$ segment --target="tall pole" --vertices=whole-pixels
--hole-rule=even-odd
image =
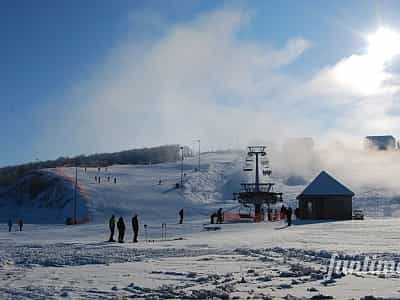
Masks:
[[[76,166],[75,172],[76,170],[75,175],[75,179],[74,196],[74,224],[77,224],[77,181],[78,169]]]
[[[198,147],[199,145],[198,152],[198,172],[200,172],[200,151],[201,153],[200,148],[200,138],[198,141]]]
[[[255,153],[256,157],[256,176],[255,180],[256,186],[256,190],[258,193],[259,189],[259,172],[258,161],[258,157],[259,153]]]
[[[183,167],[184,151],[183,152],[184,148],[182,147],[180,147],[182,153],[181,160],[181,188],[183,188]]]

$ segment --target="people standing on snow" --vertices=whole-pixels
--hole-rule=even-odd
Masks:
[[[287,218],[288,226],[291,226],[292,220],[292,209],[290,206],[287,210]]]
[[[120,217],[117,223],[118,233],[118,241],[119,243],[123,243],[124,242],[125,228],[126,228],[125,225],[124,221],[122,217]]]
[[[217,212],[217,224],[222,224],[223,222],[223,217],[222,208],[219,208]]]
[[[115,242],[114,238],[115,228],[115,217],[116,216],[112,215],[109,221],[110,237],[108,241],[111,242]]]
[[[210,224],[214,224],[215,223],[214,219],[217,217],[217,213],[215,212],[211,214],[210,219]]]
[[[132,226],[134,235],[133,238],[133,243],[137,243],[138,242],[137,238],[138,236],[139,226],[138,217],[136,213],[132,219]]]
[[[12,221],[10,218],[8,221],[8,225],[9,231],[10,233],[12,229],[12,224],[13,226]]]
[[[23,223],[23,221],[21,217],[18,222],[19,227],[20,231],[22,231]]]
[[[182,224],[183,223],[184,213],[183,207],[179,212],[179,218],[180,216],[179,224]]]
[[[286,214],[287,210],[285,206],[286,205],[282,205],[282,206],[280,210],[280,220],[284,220],[286,218]]]

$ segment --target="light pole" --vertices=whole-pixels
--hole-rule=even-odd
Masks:
[[[76,166],[75,171],[75,178],[74,195],[74,224],[77,224],[77,183],[78,169]]]
[[[181,152],[181,156],[182,154],[181,159],[181,188],[183,188],[183,168],[184,152],[184,147],[181,146],[180,148]]]
[[[198,172],[200,172],[200,139],[198,139]]]

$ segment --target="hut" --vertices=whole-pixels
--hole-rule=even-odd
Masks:
[[[393,136],[389,135],[384,135],[382,136],[367,136],[365,137],[364,146],[365,150],[381,150],[379,151],[386,150],[394,150],[396,147],[396,140]]]
[[[354,193],[326,172],[322,171],[303,191],[302,193],[297,196],[299,203],[300,217],[306,219],[326,219],[347,220],[352,219],[352,199]]]

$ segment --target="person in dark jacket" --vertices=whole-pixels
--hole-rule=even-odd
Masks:
[[[223,217],[222,208],[219,208],[217,212],[217,224],[222,224],[223,222]]]
[[[214,221],[217,216],[217,213],[215,212],[211,214],[210,219],[210,224],[214,224],[216,222]]]
[[[115,228],[116,220],[115,222],[115,217],[116,216],[112,215],[109,221],[110,237],[108,241],[111,242],[115,242],[114,237]]]
[[[125,225],[124,221],[122,217],[120,217],[117,223],[118,233],[118,241],[119,243],[123,243],[124,242],[125,228],[126,228]]]
[[[19,227],[20,231],[22,231],[23,223],[23,221],[21,217],[18,222]]]
[[[184,213],[183,207],[179,212],[179,218],[180,216],[179,224],[182,224],[183,223]]]
[[[9,231],[10,233],[12,229],[12,224],[13,226],[12,221],[10,218],[8,221],[8,225]]]
[[[290,206],[287,210],[286,215],[287,213],[287,218],[288,226],[291,226],[292,220],[292,209]]]
[[[138,242],[137,238],[138,236],[139,226],[138,217],[136,213],[132,219],[132,226],[134,235],[133,238],[133,243],[137,243]]]

